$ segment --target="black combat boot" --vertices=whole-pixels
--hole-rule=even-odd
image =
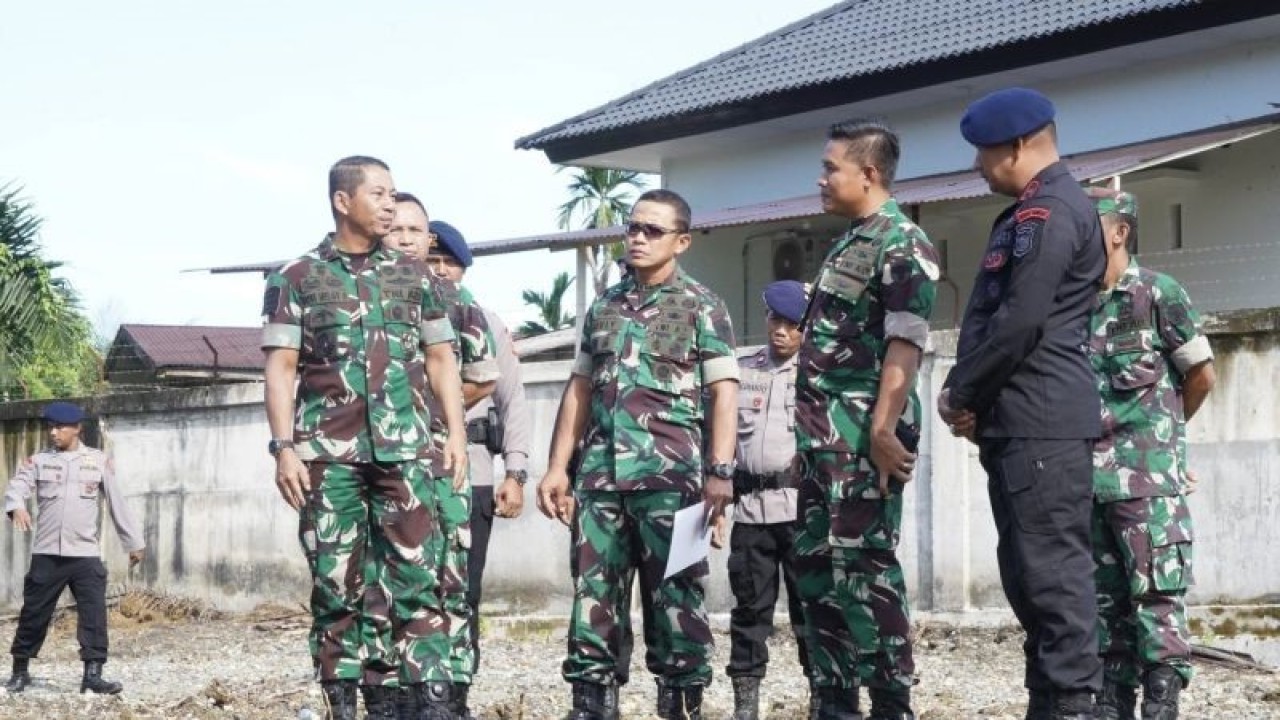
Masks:
[[[374,685],[365,685],[361,687],[366,713],[366,720],[398,720],[396,703],[400,688]]]
[[[572,709],[567,720],[618,720],[618,689],[616,685],[605,685],[578,681],[572,684]]]
[[[871,707],[867,720],[915,720],[915,716],[910,707],[910,690],[904,690],[894,691],[881,688],[869,688]]]
[[[423,682],[417,685],[418,695],[418,720],[456,720],[454,713],[450,710],[450,703],[452,699],[452,687],[451,683],[441,681]]]
[[[808,713],[808,720],[818,720],[819,716],[819,688],[813,679],[809,679],[809,686]]]
[[[353,680],[338,680],[334,681],[322,681],[321,685],[323,694],[329,709],[328,717],[332,720],[356,720],[357,706],[356,691],[357,683]]]
[[[734,708],[732,720],[759,720],[759,694],[760,678],[746,676],[732,677],[732,683],[734,695]]]
[[[682,720],[703,720],[702,706],[703,692],[703,685],[694,685],[680,688],[680,693],[682,697],[683,716],[677,715],[676,717]]]
[[[656,715],[663,720],[683,720],[683,697],[679,689],[668,685],[663,677],[656,675],[655,680],[657,693],[656,700]]]
[[[863,716],[859,711],[859,690],[856,686],[852,688],[830,687],[819,687],[818,692],[818,720],[863,720]]]
[[[1179,697],[1184,681],[1174,668],[1168,665],[1157,665],[1146,672],[1143,684],[1144,689],[1141,716],[1142,720],[1177,720],[1179,712]]]
[[[1080,691],[1074,690],[1054,691],[1049,713],[1046,720],[1095,720],[1093,710],[1094,706],[1092,694],[1089,690]]]
[[[395,694],[394,705],[398,720],[417,720],[419,713],[419,704],[418,691],[415,685],[406,685],[398,688]]]
[[[9,694],[15,694],[24,691],[31,683],[31,678],[29,674],[29,658],[18,657],[14,656],[12,664],[12,673],[5,686],[6,689]]]
[[[450,703],[450,709],[455,715],[458,720],[475,720],[471,714],[468,706],[469,684],[454,682],[452,688],[452,699]]]
[[[103,680],[102,675],[104,660],[89,660],[84,662],[84,671],[80,690],[81,694],[88,691],[98,694],[119,694],[123,688],[122,683]]]
[[[1028,705],[1024,720],[1046,720],[1050,717],[1052,706],[1052,695],[1051,691],[1042,689],[1028,689]]]
[[[1105,681],[1103,689],[1097,700],[1095,715],[1098,720],[1133,720],[1136,706],[1136,688],[1109,681]]]

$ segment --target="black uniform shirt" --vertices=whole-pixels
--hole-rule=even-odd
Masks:
[[[1031,181],[1017,201],[997,217],[965,313],[957,351],[957,363],[947,378],[951,407],[974,411],[978,418],[978,433],[984,438],[1097,438],[1100,433],[1100,401],[1086,352],[1089,314],[1107,264],[1098,212],[1061,161],[1044,169]]]

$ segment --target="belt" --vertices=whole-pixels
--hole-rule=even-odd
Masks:
[[[738,493],[777,489],[790,486],[791,475],[789,471],[760,474],[748,473],[744,471],[737,471],[734,478],[734,486]]]

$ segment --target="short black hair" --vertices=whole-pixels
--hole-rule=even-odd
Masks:
[[[689,205],[683,197],[673,191],[665,189],[653,189],[645,192],[637,198],[636,203],[645,202],[653,202],[667,205],[676,211],[677,222],[682,226],[677,229],[681,232],[688,232],[691,227],[691,210]]]
[[[865,167],[875,167],[879,172],[885,189],[890,188],[894,180],[900,153],[900,142],[896,133],[882,121],[863,118],[856,118],[831,125],[828,130],[827,139],[848,142],[847,157]]]
[[[384,162],[374,157],[357,155],[343,158],[336,162],[330,169],[328,178],[329,200],[332,205],[334,195],[340,191],[352,196],[365,179],[365,167],[377,167],[390,173],[390,167]],[[337,211],[334,209],[335,216]]]
[[[424,215],[429,217],[429,213],[420,199],[410,192],[404,191],[397,191],[395,194],[395,201],[397,204],[402,203],[412,203],[416,205],[422,210]]]

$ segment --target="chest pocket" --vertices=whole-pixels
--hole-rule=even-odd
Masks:
[[[876,270],[876,261],[879,247],[878,243],[856,241],[825,264],[819,277],[818,285],[819,289],[851,304],[856,304],[864,293]]]
[[[358,314],[359,302],[339,290],[331,292],[317,293],[316,301],[310,303],[307,296],[303,295],[303,355],[322,361],[333,361],[351,356],[353,349],[353,338],[356,331],[352,326]]]
[[[379,268],[383,320],[388,338],[388,349],[391,359],[413,360],[417,355],[421,339],[420,335],[421,307],[423,299],[422,281],[413,268],[405,266],[387,265]]]
[[[1106,342],[1104,367],[1112,389],[1123,391],[1133,391],[1152,386],[1156,384],[1165,370],[1163,358],[1154,345],[1154,331],[1149,328],[1128,330],[1114,335],[1109,335]]]
[[[49,499],[61,497],[63,493],[65,469],[55,466],[42,466],[38,475],[36,491],[37,499]]]
[[[695,371],[696,361],[694,342],[697,318],[695,313],[683,303],[688,299],[673,295],[663,296],[658,305],[659,316],[647,324],[644,338],[640,348],[640,371],[637,378],[637,384],[674,395],[691,396],[698,390],[698,384]]]
[[[618,357],[618,346],[622,339],[627,321],[614,308],[606,306],[593,320],[588,341],[588,349],[592,358],[592,377],[593,385],[598,386],[609,384],[616,377]]]
[[[740,386],[738,394],[738,433],[740,437],[746,437],[752,435],[756,430],[765,414],[767,399],[766,394],[768,386],[767,379],[762,377],[759,372],[751,369],[742,369],[740,376]]]
[[[83,499],[94,499],[98,497],[102,482],[102,473],[101,468],[95,465],[82,465],[75,476],[75,485],[72,489]]]

